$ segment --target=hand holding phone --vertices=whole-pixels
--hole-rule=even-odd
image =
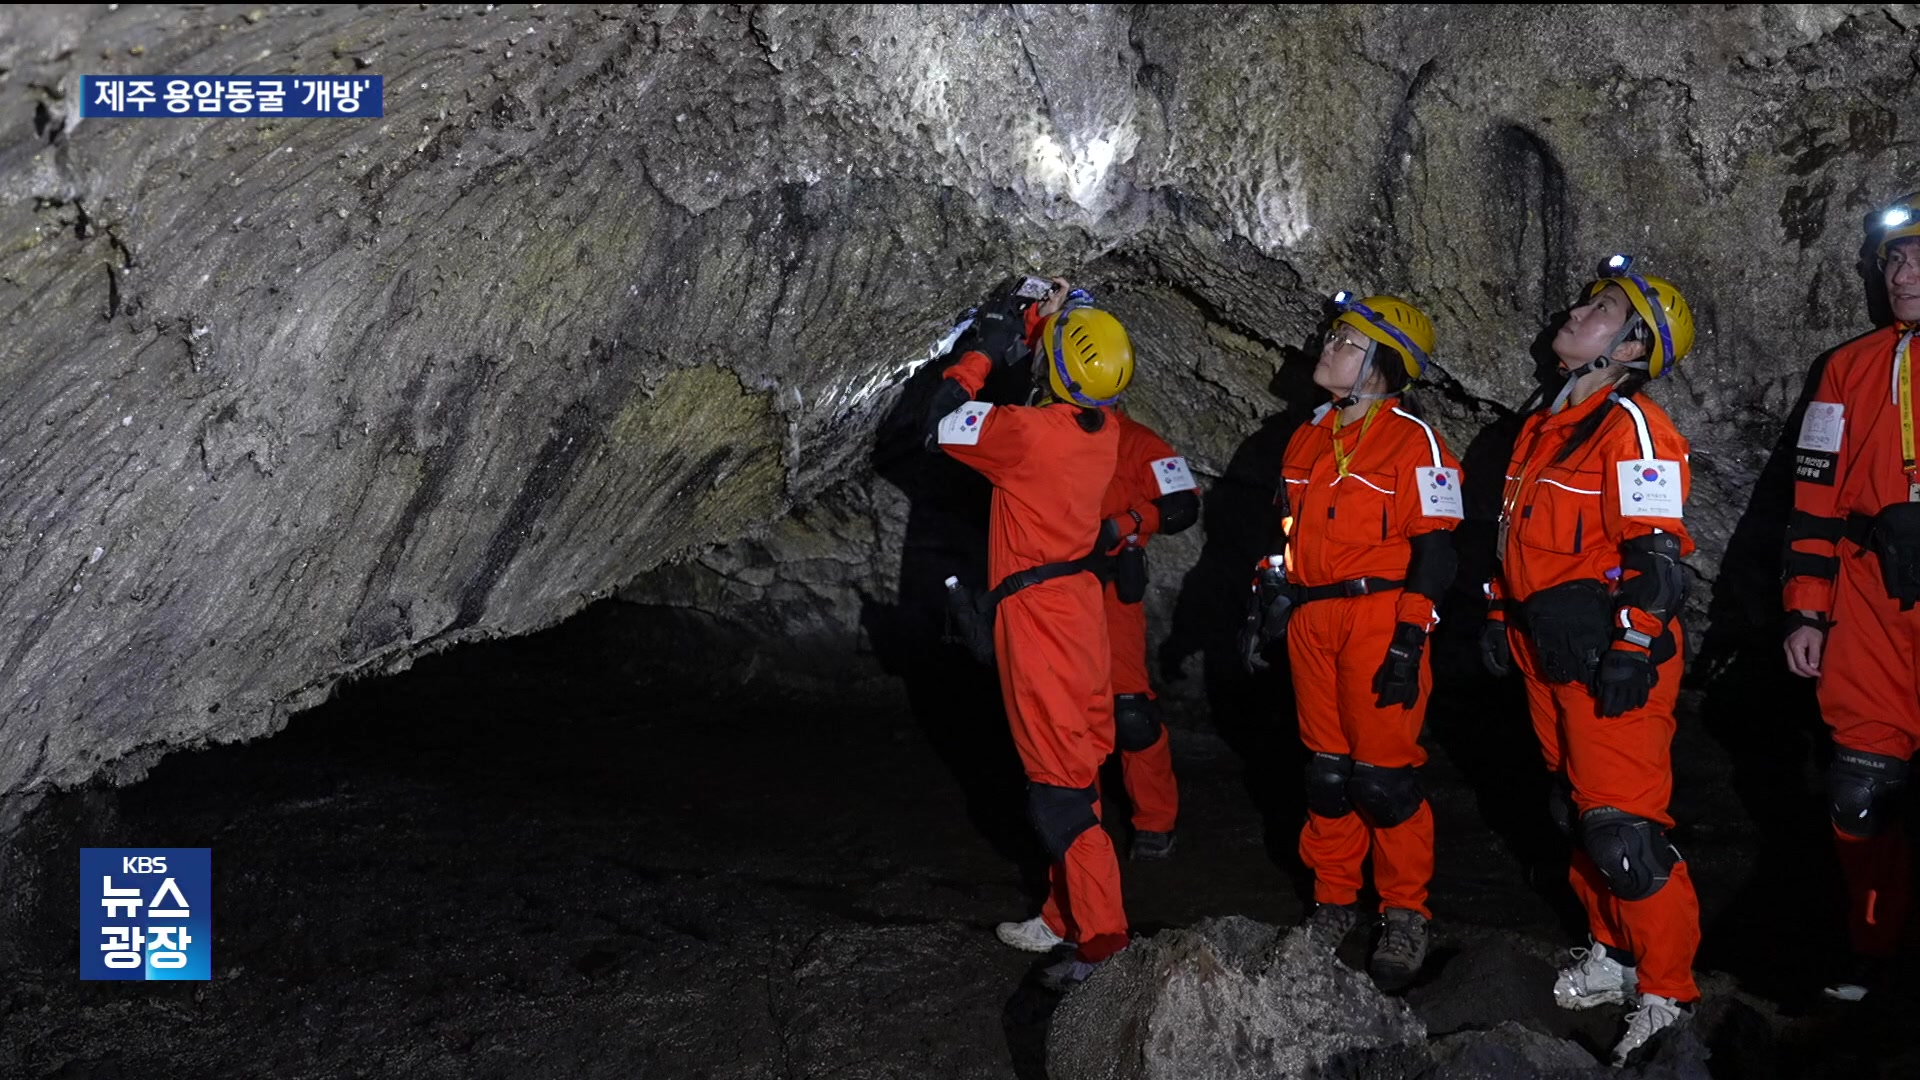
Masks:
[[[1028,276],[1023,278],[1015,290],[1014,295],[1020,299],[1032,302],[1046,300],[1055,288],[1055,283],[1043,278]]]

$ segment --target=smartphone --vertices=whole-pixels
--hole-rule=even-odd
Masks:
[[[1027,276],[1021,282],[1015,291],[1015,296],[1021,299],[1032,301],[1040,301],[1046,299],[1054,289],[1054,285],[1049,279]]]

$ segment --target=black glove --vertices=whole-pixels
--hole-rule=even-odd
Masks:
[[[1373,689],[1377,696],[1376,707],[1383,708],[1397,703],[1404,709],[1411,709],[1419,697],[1420,662],[1427,635],[1426,629],[1414,624],[1402,622],[1397,624],[1386,656],[1373,681]]]
[[[1498,678],[1503,678],[1510,674],[1512,667],[1511,648],[1506,621],[1498,619],[1489,619],[1484,626],[1478,643],[1483,666],[1488,673]]]
[[[1024,317],[1021,309],[1010,299],[1001,299],[982,307],[975,316],[974,320],[955,345],[955,355],[964,355],[968,352],[978,352],[986,356],[996,369],[1019,361],[1025,342]]]
[[[1644,650],[1616,647],[1607,650],[1597,667],[1591,689],[1596,702],[1596,713],[1602,717],[1615,717],[1644,706],[1648,701],[1651,689],[1657,681],[1657,672]]]

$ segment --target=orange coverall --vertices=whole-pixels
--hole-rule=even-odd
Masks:
[[[1900,410],[1893,400],[1893,365],[1902,329],[1888,326],[1840,347],[1829,359],[1798,441],[1795,511],[1784,597],[1786,609],[1817,612],[1832,621],[1821,662],[1817,694],[1824,720],[1837,746],[1907,760],[1920,748],[1920,608],[1902,612],[1883,586],[1878,558],[1851,539],[1833,539],[1850,514],[1874,515],[1887,505],[1909,501],[1908,480],[1903,464]],[[1855,950],[1865,955],[1888,956],[1896,950],[1909,907],[1911,878],[1909,846],[1897,819],[1868,837],[1834,830],[1849,895],[1849,926]],[[1798,527],[1806,514],[1813,529]]]
[[[1160,530],[1161,514],[1155,500],[1186,487],[1191,480],[1183,459],[1151,429],[1114,409],[1110,414],[1119,421],[1119,464],[1102,504],[1102,518],[1121,521],[1122,536],[1138,537],[1131,542],[1143,547]],[[1142,750],[1121,750],[1124,782],[1133,807],[1132,825],[1140,831],[1168,832],[1174,829],[1178,810],[1178,792],[1167,733],[1163,725],[1154,744]],[[1110,641],[1113,694],[1153,697],[1147,664],[1147,631],[1145,603],[1123,603],[1118,598],[1114,582],[1105,587],[1105,610]],[[1178,462],[1178,468],[1167,468],[1168,462]]]
[[[1387,400],[1378,403],[1370,420],[1342,426],[1336,438],[1336,413],[1328,407],[1292,436],[1283,459],[1287,581],[1308,588],[1368,577],[1406,579],[1415,536],[1456,527],[1460,519],[1459,503],[1430,508],[1424,495],[1420,470],[1448,470],[1443,482],[1459,493],[1459,462],[1430,427]],[[1393,770],[1425,764],[1426,756],[1418,741],[1431,684],[1430,657],[1421,652],[1419,697],[1412,708],[1377,706],[1373,682],[1401,621],[1430,630],[1437,621],[1433,599],[1403,588],[1364,595],[1313,600],[1294,608],[1286,633],[1301,739],[1317,755],[1344,755],[1359,763]],[[1402,908],[1430,917],[1426,902],[1433,866],[1433,816],[1424,798],[1410,817],[1388,828],[1374,828],[1360,811],[1325,817],[1310,808],[1298,850],[1313,874],[1315,901],[1331,904],[1355,903],[1363,881],[1363,865],[1371,851],[1381,908]],[[1338,457],[1351,453],[1343,471]]]
[[[1000,682],[1013,740],[1031,785],[1088,791],[1094,821],[1075,835],[1064,856],[1050,868],[1051,891],[1042,913],[1052,931],[1078,944],[1079,958],[1095,963],[1125,947],[1128,939],[1118,864],[1111,839],[1098,823],[1099,805],[1094,789],[1100,768],[1114,748],[1113,702],[1101,583],[1092,573],[1076,573],[1024,588],[999,602],[994,632]],[[1109,412],[1099,432],[1084,430],[1074,405],[1054,404],[1041,407],[985,406],[963,441],[950,442],[943,429],[940,448],[985,476],[993,485],[989,527],[989,581],[996,585],[1015,572],[1088,555],[1100,530],[1100,500],[1115,471],[1120,433]],[[977,395],[992,367],[985,355],[968,352],[944,375]]]
[[[1603,392],[1557,413],[1536,412],[1522,425],[1507,472],[1506,534],[1501,566],[1491,590],[1494,598],[1516,607],[1537,592],[1577,579],[1606,581],[1620,572],[1622,543],[1660,530],[1679,538],[1683,555],[1694,549],[1681,517],[1625,515],[1635,493],[1630,486],[1623,496],[1619,463],[1650,458],[1676,463],[1682,502],[1690,486],[1687,443],[1658,404],[1638,395],[1620,402]],[[1531,637],[1510,627],[1509,642],[1516,667],[1524,677],[1532,721],[1548,770],[1566,775],[1579,813],[1608,806],[1668,828],[1672,777],[1670,751],[1676,725],[1673,711],[1683,672],[1684,639],[1675,627],[1676,653],[1659,667],[1647,704],[1617,717],[1599,717],[1587,685],[1545,682]],[[1596,940],[1635,956],[1640,992],[1693,1002],[1699,998],[1691,967],[1700,938],[1697,898],[1684,860],[1674,864],[1666,884],[1642,900],[1617,898],[1583,847],[1575,843],[1569,876]],[[1574,426],[1600,409],[1609,412],[1593,435],[1565,461],[1555,462]],[[1643,612],[1626,608],[1635,629],[1656,637],[1666,628]]]

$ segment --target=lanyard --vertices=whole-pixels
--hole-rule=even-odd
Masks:
[[[1909,502],[1920,502],[1920,468],[1916,464],[1916,447],[1914,405],[1914,378],[1911,359],[1911,342],[1915,332],[1910,330],[1901,337],[1896,349],[1894,364],[1894,395],[1899,407],[1900,417],[1903,467],[1909,482]]]
[[[1524,454],[1520,455],[1517,475],[1508,479],[1497,533],[1496,556],[1499,561],[1504,562],[1507,546],[1507,538],[1526,484],[1528,471],[1545,430],[1544,422],[1536,428]]]
[[[1502,528],[1513,519],[1526,484],[1528,471],[1545,429],[1545,424],[1543,423],[1536,428],[1524,454],[1519,459],[1519,470],[1517,475],[1508,479],[1502,510]]]
[[[1338,476],[1343,478],[1349,475],[1349,468],[1354,455],[1358,449],[1358,442],[1352,451],[1344,450],[1340,435],[1343,425],[1340,414],[1336,412],[1334,417],[1332,445]],[[1375,401],[1369,408],[1360,426],[1360,437],[1363,439],[1385,401]]]

